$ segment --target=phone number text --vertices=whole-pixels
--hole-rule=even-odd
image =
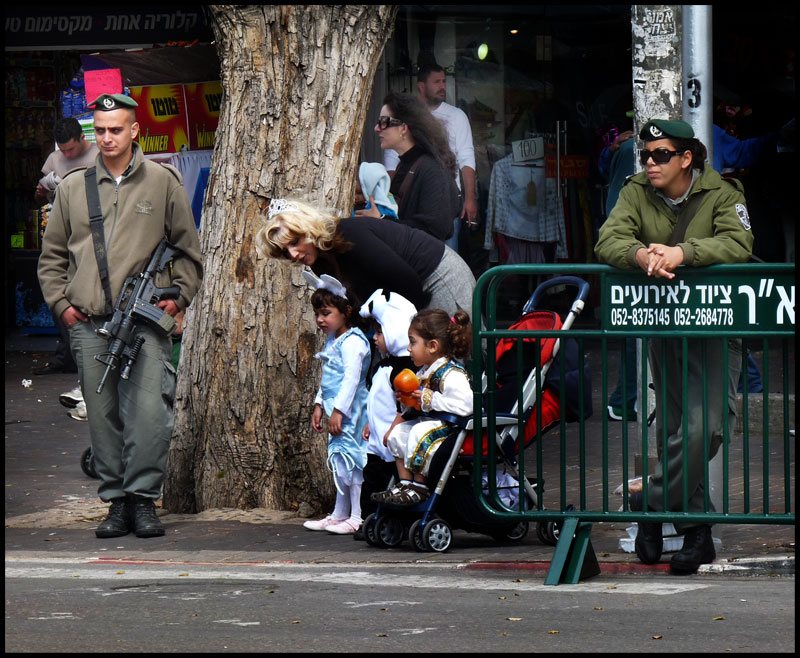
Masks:
[[[698,308],[694,309],[686,308],[613,308],[610,312],[611,326],[640,326],[644,327],[663,326],[674,326],[678,327],[693,326],[732,326],[734,322],[734,313],[732,308]]]

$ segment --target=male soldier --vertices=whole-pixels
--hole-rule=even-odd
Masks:
[[[477,217],[477,204],[475,194],[475,156],[471,128],[466,114],[460,109],[445,102],[446,94],[446,75],[444,69],[435,63],[420,68],[418,75],[418,89],[421,97],[433,115],[443,123],[447,132],[450,147],[456,157],[457,165],[463,179],[463,187],[456,176],[456,182],[464,197],[464,206],[459,217],[454,218],[454,234],[446,243],[454,250],[458,252],[458,240],[460,221],[466,218],[467,226],[473,226]],[[384,162],[391,176],[399,163],[399,157],[395,151],[388,149],[384,153]]]
[[[120,537],[132,531],[140,538],[164,535],[154,504],[161,492],[173,422],[172,405],[175,387],[175,369],[171,366],[171,339],[142,322],[137,324],[133,335],[146,338],[128,379],[120,379],[118,368],[112,371],[100,395],[95,392],[107,366],[94,358],[109,351],[109,340],[95,332],[108,319],[126,278],[141,273],[164,236],[182,251],[170,267],[171,280],[158,282],[159,287],[178,286],[179,297],[160,301],[157,305],[172,317],[188,306],[200,285],[202,270],[200,248],[193,215],[178,171],[145,159],[141,147],[134,141],[140,132],[135,113],[136,102],[123,94],[103,94],[90,104],[94,112],[94,130],[100,153],[93,168],[71,172],[58,186],[37,272],[46,302],[67,327],[85,398],[96,470],[102,481],[98,489],[99,498],[111,504],[107,518],[96,528],[96,537]],[[101,231],[91,233],[89,199],[92,185],[97,189],[103,218]]]

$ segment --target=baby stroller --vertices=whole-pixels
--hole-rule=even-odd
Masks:
[[[383,503],[364,520],[364,535],[368,544],[377,547],[397,547],[407,536],[413,548],[419,551],[444,552],[452,545],[452,530],[456,528],[489,535],[499,542],[519,542],[528,535],[529,522],[501,520],[492,516],[481,507],[473,492],[473,469],[482,467],[483,459],[474,455],[473,417],[458,417],[447,414],[433,413],[427,415],[452,423],[456,428],[433,455],[428,481],[437,483],[430,497],[418,505],[406,507]],[[498,341],[495,353],[497,367],[496,426],[498,494],[508,508],[518,509],[519,480],[516,453],[532,443],[540,426],[542,434],[560,422],[562,403],[559,399],[561,367],[557,359],[565,358],[565,390],[575,393],[567,396],[565,418],[569,421],[577,420],[581,404],[577,398],[578,380],[583,377],[583,418],[592,414],[588,365],[578,372],[576,341],[545,336],[541,341],[540,373],[536,368],[539,338],[523,338],[523,364],[529,370],[523,385],[522,407],[517,396],[517,338],[503,338]],[[589,289],[587,282],[575,277],[560,277],[541,283],[524,307],[522,317],[509,329],[568,331],[583,308]],[[578,292],[563,323],[556,312],[536,310],[537,304],[548,289],[564,285],[577,286]],[[523,483],[525,494],[524,509],[536,508],[545,483],[526,477]],[[537,523],[537,535],[545,544],[556,545],[560,526],[551,521]],[[518,439],[520,414],[524,422],[524,434],[521,448]],[[487,454],[487,436],[484,428],[482,457]],[[541,398],[537,401],[537,376]],[[486,390],[486,378],[484,374],[482,390]]]

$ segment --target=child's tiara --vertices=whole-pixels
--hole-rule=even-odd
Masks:
[[[271,200],[268,211],[268,219],[271,220],[276,215],[286,211],[298,211],[299,209],[296,204],[288,200],[275,198]]]
[[[324,274],[319,278],[312,272],[308,270],[303,270],[302,275],[310,285],[316,289],[326,289],[330,291],[335,295],[342,298],[347,299],[347,293],[346,289],[342,283],[330,275]]]

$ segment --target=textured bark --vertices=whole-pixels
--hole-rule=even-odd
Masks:
[[[280,261],[257,258],[253,238],[264,220],[271,197],[293,196],[321,204],[343,214],[350,214],[362,130],[376,66],[390,32],[396,10],[387,6],[283,6],[210,6],[210,13],[220,58],[223,99],[202,220],[201,243],[205,259],[204,283],[187,314],[179,372],[175,426],[164,493],[164,506],[172,512],[193,512],[215,507],[290,509],[305,501],[319,511],[331,502],[334,490],[326,465],[326,435],[314,432],[309,425],[320,368],[313,355],[323,344],[316,330],[307,289],[298,269]]]

